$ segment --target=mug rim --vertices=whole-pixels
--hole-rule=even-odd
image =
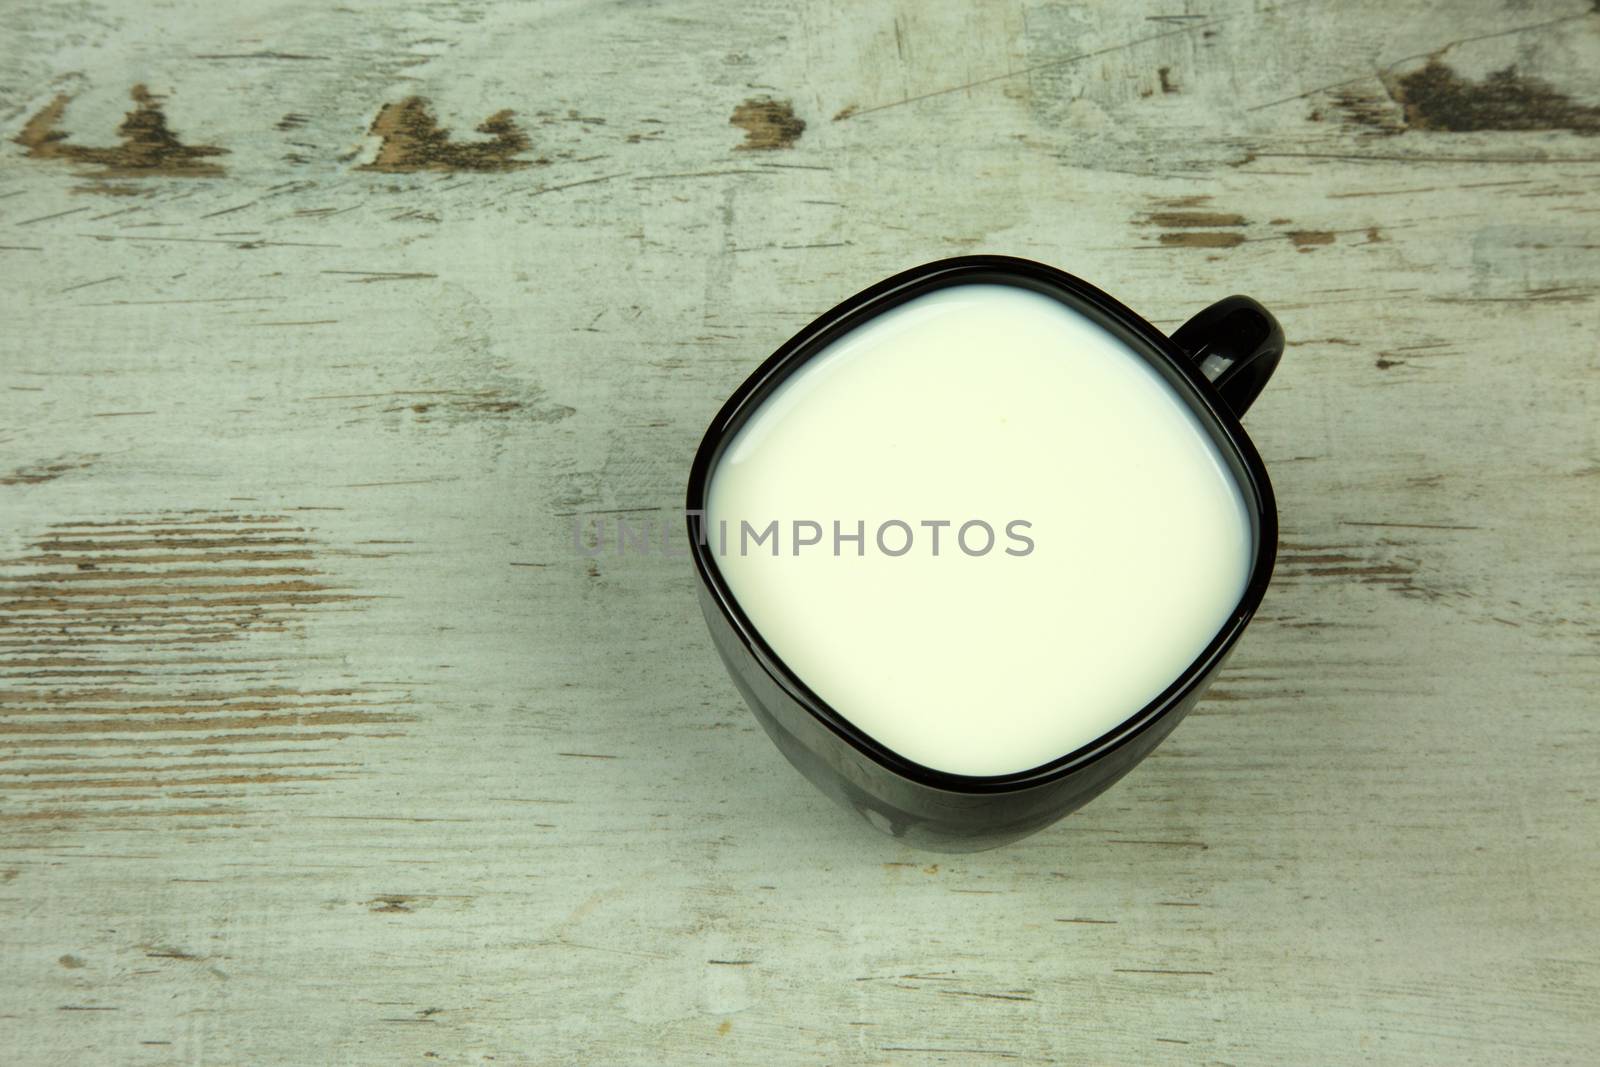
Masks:
[[[1265,465],[1240,422],[1193,358],[1152,324],[1098,288],[1062,270],[1036,261],[999,255],[972,255],[933,261],[905,270],[854,294],[808,323],[751,372],[725,401],[703,435],[692,462],[685,500],[690,550],[700,583],[753,660],[786,695],[837,737],[877,765],[911,782],[957,794],[1007,793],[1047,785],[1064,778],[1132,740],[1186,702],[1228,654],[1261,603],[1274,568],[1277,543],[1277,506]],[[740,606],[717,565],[704,530],[704,508],[711,475],[725,447],[778,386],[837,339],[905,301],[957,284],[1017,284],[1053,297],[1119,337],[1149,363],[1154,356],[1170,385],[1175,377],[1187,388],[1172,388],[1208,430],[1219,451],[1231,451],[1231,468],[1251,516],[1253,560],[1245,589],[1211,641],[1169,685],[1138,710],[1086,744],[1035,767],[999,775],[978,776],[940,770],[906,758],[868,735],[807,686],[771,647]]]

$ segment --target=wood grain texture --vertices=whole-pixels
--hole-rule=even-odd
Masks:
[[[91,2],[4,5],[0,79],[0,1048],[7,1063],[1561,1063],[1593,1063],[1600,997],[1599,442],[1600,298],[1600,16],[1588,0],[1463,3],[847,2],[166,4]],[[705,637],[685,560],[575,552],[574,515],[671,516],[703,425],[743,375],[802,323],[864,285],[915,262],[978,250],[1039,258],[1096,281],[1167,328],[1227,292],[1250,292],[1280,314],[1292,347],[1247,424],[1275,477],[1283,528],[1279,570],[1261,612],[1210,698],[1150,761],[1078,815],[1015,847],[958,859],[915,853],[854,823],[789,770],[742,706]]]

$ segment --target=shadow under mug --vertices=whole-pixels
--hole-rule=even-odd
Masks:
[[[715,645],[741,694],[778,748],[814,785],[879,829],[912,845],[942,851],[976,851],[1025,837],[1079,808],[1119,780],[1162,741],[1193,707],[1224,661],[1262,599],[1273,569],[1277,538],[1275,502],[1266,469],[1238,421],[1272,375],[1284,347],[1283,330],[1267,310],[1249,297],[1232,296],[1206,308],[1169,337],[1101,290],[1050,266],[1012,257],[972,256],[932,262],[891,277],[849,298],[801,330],[752,373],[717,412],[694,457],[687,492],[689,543],[699,579],[699,600]],[[948,773],[912,762],[869,737],[807,687],[763,639],[732,594],[708,545],[703,516],[711,477],[722,451],[748,419],[786,378],[838,338],[900,304],[946,286],[979,283],[1015,286],[1054,298],[1118,338],[1156,370],[1195,415],[1234,475],[1248,512],[1253,559],[1244,591],[1214,639],[1164,691],[1117,726],[1087,745],[1030,770],[987,778]]]

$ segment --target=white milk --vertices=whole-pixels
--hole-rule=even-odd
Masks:
[[[1241,597],[1252,561],[1249,520],[1240,489],[1200,424],[1170,387],[1127,345],[1052,298],[1003,284],[951,287],[914,299],[842,337],[789,378],[740,430],[713,472],[705,510],[714,553],[725,522],[728,546],[716,559],[737,602],[769,645],[810,689],[877,742],[927,767],[971,775],[997,775],[1033,768],[1080,748],[1127,719],[1176,679],[1217,633]],[[955,542],[960,524],[983,519],[996,531],[992,550],[969,556]],[[895,518],[911,526],[911,550],[888,556],[876,542],[879,525]],[[740,554],[740,520],[758,533],[778,519],[778,556],[770,539]],[[820,544],[795,546],[794,520],[820,523]],[[833,521],[849,536],[864,522],[865,544],[843,541],[834,555]],[[893,526],[883,532],[888,551],[901,551],[906,532]],[[946,520],[935,557],[927,521]],[[967,547],[984,548],[982,527],[971,527]]]

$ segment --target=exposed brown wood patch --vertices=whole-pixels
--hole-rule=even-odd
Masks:
[[[795,114],[791,102],[776,100],[769,97],[759,97],[746,100],[735,108],[728,123],[747,131],[744,142],[736,146],[736,150],[771,150],[791,148],[804,132],[807,124]]]
[[[1203,249],[1220,249],[1236,247],[1246,242],[1286,239],[1299,251],[1305,252],[1336,242],[1336,231],[1303,229],[1285,230],[1269,235],[1247,236],[1250,221],[1241,213],[1217,210],[1209,206],[1210,198],[1206,196],[1191,196],[1174,199],[1156,200],[1152,209],[1144,213],[1137,221],[1145,226],[1159,229],[1158,240],[1161,246]],[[1274,227],[1291,223],[1289,218],[1271,218],[1268,223]],[[1371,239],[1376,232],[1374,227],[1367,236]]]
[[[1228,248],[1237,246],[1245,241],[1244,235],[1237,232],[1215,231],[1183,230],[1163,232],[1159,236],[1160,243],[1165,246],[1199,248]]]
[[[1146,218],[1150,224],[1170,229],[1182,229],[1228,227],[1243,227],[1246,222],[1244,216],[1235,213],[1192,210],[1188,211],[1159,211],[1150,213]]]
[[[1406,127],[1403,114],[1390,93],[1366,87],[1349,87],[1333,94],[1333,104],[1346,123],[1360,127],[1369,132],[1385,135],[1402,133]],[[1321,120],[1321,110],[1312,112],[1312,120]]]
[[[1353,543],[1316,544],[1283,540],[1279,546],[1273,582],[1289,585],[1305,582],[1353,582],[1361,584],[1385,586],[1407,595],[1431,596],[1414,581],[1420,566],[1418,558],[1391,553],[1392,543],[1370,546]]]
[[[1296,248],[1302,251],[1309,251],[1318,246],[1330,245],[1334,243],[1337,235],[1331,231],[1296,230],[1287,232],[1286,236]]]
[[[1544,80],[1521,74],[1514,65],[1491,73],[1479,81],[1464,77],[1434,56],[1423,66],[1406,74],[1385,73],[1381,77],[1382,88],[1346,87],[1332,94],[1332,102],[1347,123],[1388,136],[1411,130],[1441,132],[1525,131],[1566,131],[1587,136],[1600,134],[1600,107],[1579,103]],[[1312,111],[1312,120],[1321,119],[1321,110]]]
[[[102,168],[94,173],[102,177],[210,177],[224,174],[224,167],[204,160],[228,151],[213,145],[185,145],[168,125],[159,99],[140,83],[129,92],[136,105],[118,128],[121,145],[100,147],[68,144],[71,134],[60,128],[60,120],[72,97],[61,93],[26,122],[14,141],[25,147],[30,158],[64,160],[76,164]]]
[[[366,903],[369,911],[376,913],[411,913],[417,898],[411,895],[397,894],[389,894],[376,897]]]
[[[1155,201],[1155,206],[1138,220],[1144,225],[1161,229],[1158,239],[1162,246],[1214,249],[1235,247],[1247,239],[1242,231],[1248,220],[1240,213],[1216,210],[1209,207],[1210,197],[1200,195]]]
[[[453,424],[502,420],[543,423],[558,422],[575,414],[576,408],[550,402],[541,387],[531,384],[517,388],[502,388],[471,390],[421,390],[311,397],[313,401],[345,402],[358,417],[380,417],[422,427],[447,427]]]
[[[83,469],[89,466],[96,456],[92,455],[66,456],[52,461],[19,467],[6,474],[0,474],[0,486],[25,485],[34,485],[52,481],[72,471]]]
[[[414,96],[400,102],[384,105],[373,120],[369,133],[383,138],[376,157],[359,170],[395,173],[426,171],[505,171],[527,167],[533,162],[514,158],[530,147],[531,141],[514,120],[512,110],[503,110],[492,115],[475,129],[491,140],[477,142],[458,142],[452,139],[449,129],[440,126],[426,98]]]
[[[361,610],[369,597],[334,580],[317,561],[332,550],[306,525],[282,516],[191,512],[116,520],[53,523],[31,541],[25,554],[0,562],[0,821],[49,821],[129,815],[128,799],[157,802],[146,814],[214,814],[234,810],[228,803],[181,809],[164,806],[176,799],[240,802],[256,794],[305,790],[358,772],[358,763],[327,748],[340,739],[391,735],[412,717],[403,710],[410,698],[394,686],[351,682],[342,670],[320,679],[318,658],[303,651],[308,630],[321,612]]]
[[[1600,134],[1600,107],[1579,104],[1544,80],[1519,74],[1514,66],[1493,72],[1479,82],[1464,78],[1435,58],[1419,70],[1397,78],[1389,86],[1390,93],[1402,107],[1408,128],[1447,132],[1564,130],[1583,135]]]

